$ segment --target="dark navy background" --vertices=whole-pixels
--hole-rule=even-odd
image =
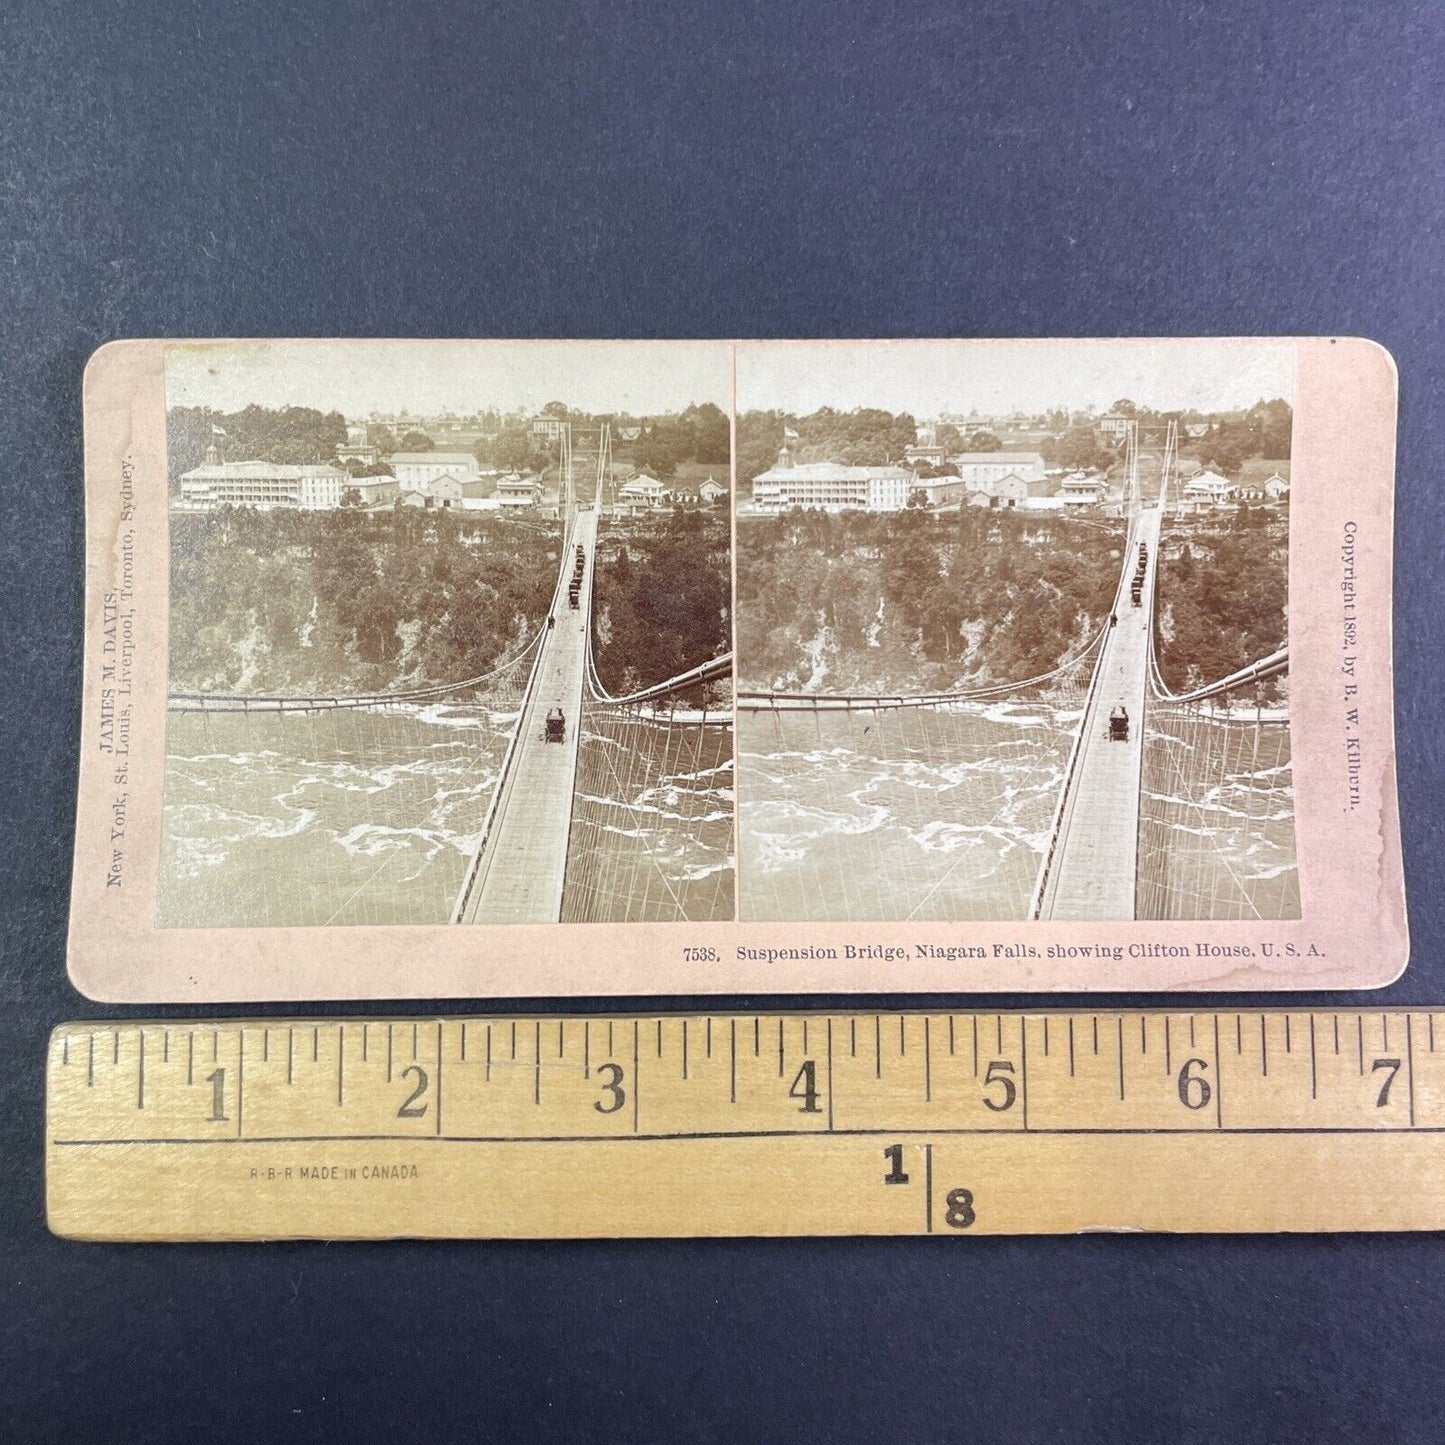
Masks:
[[[4,555],[0,1018],[0,1428],[9,1439],[269,1438],[748,1440],[1441,1440],[1445,1251],[1438,1237],[1256,1238],[82,1247],[46,1235],[41,1164],[41,1066],[46,1032],[62,1018],[126,1013],[86,1003],[64,982],[63,955],[76,759],[82,592],[81,367],[95,345],[125,335],[818,336],[1362,333],[1390,347],[1403,375],[1396,616],[1401,783],[1415,959],[1404,981],[1368,1002],[1444,1003],[1440,682],[1442,74],[1445,9],[1434,3],[1235,3],[711,4],[153,3],[10,0],[0,50],[0,543]]]

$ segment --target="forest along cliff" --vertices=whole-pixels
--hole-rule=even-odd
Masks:
[[[796,512],[781,517],[739,518],[738,595],[740,686],[747,690],[819,692],[944,691],[1040,675],[1085,646],[1107,619],[1121,565],[1125,523],[966,509],[944,517],[914,509],[889,514]]]

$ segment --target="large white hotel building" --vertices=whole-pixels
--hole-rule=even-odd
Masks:
[[[755,477],[752,484],[753,507],[760,512],[782,512],[795,508],[812,508],[832,512],[847,510],[894,511],[906,508],[915,473],[900,466],[849,466],[834,462],[794,464],[785,446],[773,467]]]

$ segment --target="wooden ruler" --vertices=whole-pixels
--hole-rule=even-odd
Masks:
[[[1277,1010],[1209,1011],[756,1014],[68,1024],[53,1032],[48,1057],[47,1186],[50,1228],[67,1237],[115,1240],[317,1238],[935,1234],[948,1236],[1093,1230],[1231,1231],[1428,1229],[1445,1226],[1445,1012]]]

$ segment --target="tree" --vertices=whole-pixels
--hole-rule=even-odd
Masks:
[[[559,401],[554,400],[546,403],[541,410],[541,415],[566,421],[572,414],[566,404]]]
[[[368,444],[376,448],[380,456],[389,456],[397,450],[396,438],[390,428],[377,422],[367,426],[367,438]]]
[[[973,432],[968,439],[967,450],[973,452],[991,452],[1000,450],[1000,440],[994,432],[984,429],[980,429]]]
[[[951,423],[942,423],[937,427],[935,435],[937,445],[948,451],[958,451],[963,449],[963,436],[958,427]]]
[[[1137,417],[1138,408],[1135,402],[1127,398],[1121,398],[1113,403],[1110,409],[1112,413],[1129,418]]]
[[[410,430],[402,437],[400,449],[405,452],[427,452],[435,449],[435,444],[428,434],[419,430]]]

